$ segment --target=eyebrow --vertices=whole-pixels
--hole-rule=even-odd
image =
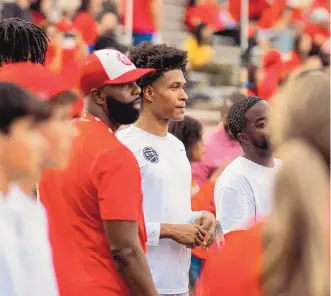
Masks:
[[[266,117],[261,117],[257,118],[258,119],[254,122],[258,123],[258,122],[266,119]]]
[[[174,81],[169,84],[170,85],[174,85],[175,84],[180,85],[184,85],[184,87],[187,83],[187,81]]]

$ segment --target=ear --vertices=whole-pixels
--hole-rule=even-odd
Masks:
[[[148,101],[151,102],[153,101],[153,97],[154,91],[152,87],[150,86],[146,86],[143,90],[143,98]]]
[[[237,136],[238,139],[241,144],[245,144],[246,145],[250,144],[250,142],[247,134],[245,133],[239,133]]]
[[[91,91],[91,95],[92,101],[96,103],[96,104],[101,106],[104,105],[106,98],[103,92],[99,89],[94,89]]]

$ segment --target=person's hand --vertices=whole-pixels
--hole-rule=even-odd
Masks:
[[[207,233],[204,240],[202,244],[202,248],[206,249],[210,247],[213,243],[215,241],[216,235],[216,220],[215,216],[211,213],[206,211],[201,216],[196,219],[195,224],[201,226],[203,230],[205,230]]]
[[[182,245],[185,245],[186,247],[193,248],[202,244],[204,240],[204,238],[207,233],[202,227],[196,224],[177,224],[179,225],[174,225],[173,232],[171,239]]]

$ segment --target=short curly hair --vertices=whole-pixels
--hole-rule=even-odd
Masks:
[[[184,145],[188,159],[191,161],[192,159],[192,151],[195,145],[198,141],[202,140],[203,134],[203,128],[201,123],[196,119],[189,116],[184,116],[184,120],[178,121],[170,121],[168,131],[180,140]]]
[[[155,45],[149,42],[144,42],[139,45],[132,48],[129,55],[132,62],[135,64],[137,68],[153,68],[157,71],[154,75],[148,76],[143,78],[138,81],[139,86],[143,89],[147,86],[151,84],[158,79],[166,72],[173,70],[180,70],[184,73],[186,72],[187,62],[187,52],[179,49],[162,44]]]
[[[245,128],[247,123],[245,115],[247,111],[251,108],[256,104],[262,100],[261,98],[253,96],[249,96],[247,97],[242,99],[238,101],[233,105],[231,107],[228,114],[228,121],[229,131],[233,138],[239,141],[238,136],[239,133],[242,133]]]

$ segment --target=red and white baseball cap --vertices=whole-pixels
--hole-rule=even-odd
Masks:
[[[67,91],[72,89],[61,76],[48,70],[43,66],[39,64],[35,64],[27,62],[23,63],[16,63],[3,65],[0,69],[0,82],[10,82],[18,85],[28,90],[36,95],[38,100],[45,101],[49,100],[56,95],[62,92]]]
[[[102,49],[94,52],[88,56],[86,62],[82,68],[81,79],[81,90],[85,95],[91,92],[92,89],[99,88],[105,85],[112,85],[123,84],[136,81],[144,76],[155,73],[155,70],[151,68],[136,68],[135,66],[125,54],[113,49]]]

